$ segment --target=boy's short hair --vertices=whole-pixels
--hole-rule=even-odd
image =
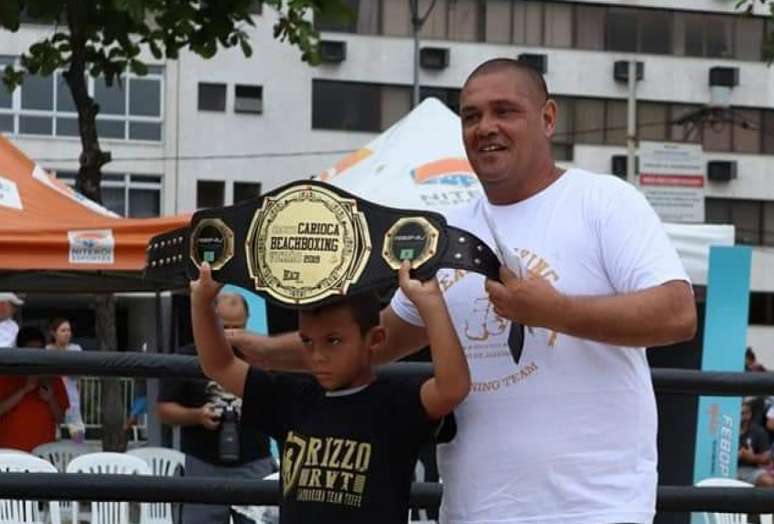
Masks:
[[[351,295],[346,295],[336,300],[325,305],[300,311],[299,314],[304,314],[316,316],[325,311],[335,308],[344,307],[350,310],[353,319],[359,328],[361,335],[365,335],[372,328],[380,325],[380,313],[382,305],[378,295],[375,293],[370,292]]]

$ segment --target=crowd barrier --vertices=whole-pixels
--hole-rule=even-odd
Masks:
[[[25,473],[0,473],[0,497],[39,500],[69,500],[161,502],[182,502],[245,505],[275,505],[280,497],[276,481],[224,479],[220,478],[180,478],[109,475]],[[197,357],[125,352],[60,352],[25,349],[1,349],[0,354],[0,375],[44,375],[48,374],[161,378],[203,378]],[[739,489],[729,488],[674,486],[658,486],[657,510],[671,512],[705,511],[720,512],[771,513],[774,509],[774,490],[761,488]],[[653,387],[660,393],[702,394],[736,396],[774,394],[774,373],[747,373],[713,372],[678,369],[652,369]],[[411,498],[412,507],[425,508],[438,507],[443,486],[433,483],[414,483]],[[431,368],[427,363],[398,363],[380,367],[380,373],[395,375],[430,374]]]

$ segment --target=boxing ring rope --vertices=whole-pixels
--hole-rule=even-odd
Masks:
[[[8,375],[47,375],[54,369],[57,375],[71,375],[107,376],[177,379],[204,378],[197,358],[192,356],[150,353],[85,351],[81,352],[59,352],[24,349],[0,349],[0,373]],[[655,391],[661,393],[724,396],[774,395],[774,372],[759,372],[755,373],[706,371],[666,368],[652,368],[651,372]],[[424,374],[430,375],[433,371],[430,363],[404,362],[385,365],[377,369],[381,373],[394,376]]]
[[[29,473],[5,473],[0,473],[0,498],[43,500],[69,500],[163,502],[245,505],[276,505],[279,498],[278,482],[274,481],[229,479],[200,477],[195,478],[112,475]],[[203,377],[196,357],[128,352],[63,352],[0,348],[0,374],[19,375],[76,375],[187,379]],[[729,488],[678,486],[658,486],[657,511],[670,512],[707,511],[741,513],[769,513],[774,511],[774,490],[763,488],[734,489]],[[711,372],[680,369],[651,369],[654,387],[659,393],[702,394],[721,396],[774,395],[774,373]],[[411,506],[419,508],[430,508],[439,506],[443,486],[433,483],[414,483],[411,493]],[[431,364],[413,362],[389,364],[378,371],[387,375],[431,374]]]

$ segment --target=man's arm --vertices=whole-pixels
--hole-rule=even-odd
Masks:
[[[226,330],[226,336],[229,344],[240,351],[249,364],[266,370],[306,372],[309,368],[303,352],[303,346],[297,332],[293,332],[272,336],[260,335],[242,330]],[[413,325],[400,318],[388,305],[381,313],[381,323],[386,329],[386,341],[376,355],[376,364],[383,364],[398,360],[419,350],[427,345],[427,336],[424,328]]]
[[[233,351],[227,340],[215,310],[215,299],[221,286],[212,279],[209,263],[204,262],[200,268],[199,280],[191,282],[191,308],[193,331],[195,343],[202,369],[207,376],[218,383],[227,391],[242,398],[246,378],[249,368],[248,364],[235,356]]]
[[[166,424],[176,426],[196,426],[200,425],[208,429],[213,430],[217,429],[219,425],[219,416],[210,402],[198,408],[190,408],[182,405],[176,402],[168,401],[160,401],[157,405],[157,413],[161,421]]]
[[[520,280],[504,266],[501,270],[502,283],[487,279],[486,288],[496,313],[527,326],[542,327],[573,336],[604,343],[632,347],[665,345],[689,339],[695,336],[697,321],[694,299],[688,282],[674,280],[645,290],[625,294],[604,296],[570,296],[559,293],[546,280],[533,276]]]
[[[2,415],[14,408],[24,397],[27,393],[33,390],[37,387],[38,381],[37,377],[28,377],[24,385],[17,389],[7,397],[1,400],[0,401],[0,415]]]
[[[434,377],[426,381],[422,386],[420,392],[421,402],[430,420],[438,420],[452,411],[467,395],[470,389],[471,380],[466,358],[450,317],[440,288],[435,277],[423,283],[409,277],[409,262],[404,262],[399,271],[400,287],[406,295],[415,305],[426,326],[427,339],[430,345],[434,371]],[[393,340],[393,344],[413,342],[404,337],[398,336]]]
[[[250,365],[266,370],[308,372],[308,365],[303,352],[303,346],[297,332],[292,332],[271,336],[262,335],[244,330],[230,329],[226,331],[226,339],[230,345],[238,350]]]

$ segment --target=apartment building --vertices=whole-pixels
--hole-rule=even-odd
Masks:
[[[731,0],[609,0],[581,1],[483,0],[419,0],[420,14],[433,5],[421,32],[422,64],[419,77],[422,97],[434,95],[456,110],[462,81],[479,62],[495,56],[523,57],[544,70],[549,89],[561,107],[553,153],[561,163],[603,172],[621,172],[626,138],[628,86],[614,75],[616,62],[635,59],[643,64],[642,79],[637,82],[637,131],[639,139],[700,144],[713,168],[706,186],[706,222],[735,224],[738,243],[754,246],[749,342],[767,363],[774,364],[774,72],[761,58],[761,45],[774,28],[760,5],[751,16],[740,16]],[[356,16],[351,20],[316,19],[325,41],[325,62],[314,68],[300,62],[298,50],[272,39],[271,28],[277,17],[270,9],[256,9],[251,35],[255,53],[246,60],[238,50],[223,51],[210,61],[186,53],[177,61],[153,62],[148,77],[125,76],[120,86],[109,87],[100,79],[89,79],[90,89],[102,107],[99,122],[103,148],[111,151],[115,160],[105,167],[104,195],[107,206],[131,217],[191,211],[199,207],[229,204],[271,189],[289,180],[309,177],[334,164],[342,155],[365,144],[412,108],[413,44],[409,0],[347,0]],[[31,78],[13,94],[0,93],[0,129],[41,164],[72,180],[80,149],[72,104],[59,74],[49,79]],[[18,34],[0,33],[0,62],[10,61],[51,28],[26,23]],[[729,107],[712,107],[711,84],[730,86]]]

